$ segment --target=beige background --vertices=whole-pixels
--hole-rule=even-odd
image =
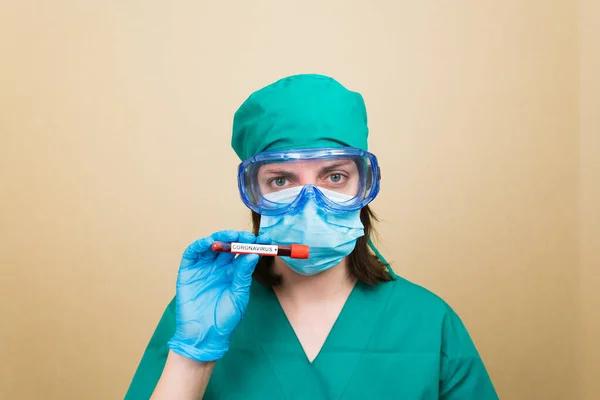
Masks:
[[[379,156],[384,173],[382,193],[373,206],[380,216],[381,249],[399,273],[444,297],[465,320],[503,399],[596,399],[599,395],[600,350],[598,344],[600,201],[600,3],[596,0],[539,0],[441,1],[217,2],[73,1],[4,1],[0,9],[0,338],[0,399],[122,399],[148,340],[173,291],[179,257],[188,242],[222,228],[249,228],[249,213],[238,199],[235,178],[237,160],[229,145],[232,114],[250,92],[285,75],[304,72],[326,73],[365,95],[370,115],[371,149]]]
[[[580,78],[579,82],[580,132],[579,138],[580,152],[580,217],[579,221],[580,245],[580,257],[578,301],[580,314],[579,336],[575,339],[579,344],[579,352],[581,359],[579,366],[581,395],[581,399],[596,399],[600,397],[600,227],[600,49],[600,0],[583,0],[580,4],[580,47],[579,62]]]

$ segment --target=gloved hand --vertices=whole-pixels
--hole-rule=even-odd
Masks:
[[[211,245],[214,241],[256,243],[256,237],[250,232],[222,231],[194,242],[184,251],[179,270],[176,288],[176,332],[167,345],[174,353],[202,362],[218,360],[227,352],[231,334],[240,321],[246,309],[249,299],[249,292],[253,271],[260,257],[256,254],[240,255],[211,251]]]

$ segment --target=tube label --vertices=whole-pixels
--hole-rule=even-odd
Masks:
[[[231,243],[231,253],[244,254],[256,254],[268,256],[276,256],[278,251],[278,245],[262,245],[258,244],[236,243]]]

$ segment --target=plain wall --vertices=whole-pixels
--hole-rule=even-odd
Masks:
[[[577,225],[597,211],[592,200],[579,208],[578,184],[595,191],[598,175],[591,172],[579,182],[579,146],[591,166],[598,153],[578,142],[579,100],[588,105],[582,115],[590,144],[598,128],[592,91],[578,95],[579,18],[576,2],[535,0],[374,2],[210,2],[76,1],[48,2],[28,0],[2,3],[0,14],[0,307],[0,399],[121,399],[161,313],[172,296],[180,254],[190,241],[221,229],[249,229],[249,211],[241,204],[236,186],[237,159],[229,146],[233,113],[249,93],[285,75],[308,72],[329,74],[365,96],[369,113],[372,151],[379,157],[383,170],[382,192],[372,206],[379,215],[380,248],[399,274],[434,291],[448,301],[466,322],[502,399],[574,399],[579,386],[579,329],[596,309],[580,306],[579,300],[598,300],[590,283],[594,252],[587,244],[587,269],[577,272],[580,233],[592,243],[598,225]],[[580,360],[589,370],[596,361],[590,356]],[[598,83],[590,68],[582,78]],[[595,46],[590,32],[587,47]]]
[[[580,347],[581,393],[583,399],[597,399],[600,395],[600,346],[598,342],[600,338],[600,169],[600,3],[596,0],[580,0],[580,7],[580,90],[580,245],[580,300],[581,336],[578,342]]]

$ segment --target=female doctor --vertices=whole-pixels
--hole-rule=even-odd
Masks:
[[[243,202],[252,211],[253,232],[221,231],[193,242],[183,253],[178,275],[175,298],[167,308],[145,352],[125,399],[370,399],[498,399],[495,390],[470,336],[456,313],[438,296],[394,274],[370,241],[374,216],[368,205],[379,192],[381,174],[376,158],[367,148],[368,131],[366,110],[361,94],[350,91],[332,78],[318,75],[292,75],[253,93],[234,115],[232,146],[241,160],[237,182]],[[311,247],[309,259],[230,254],[211,250],[214,241],[268,244],[302,243]]]

